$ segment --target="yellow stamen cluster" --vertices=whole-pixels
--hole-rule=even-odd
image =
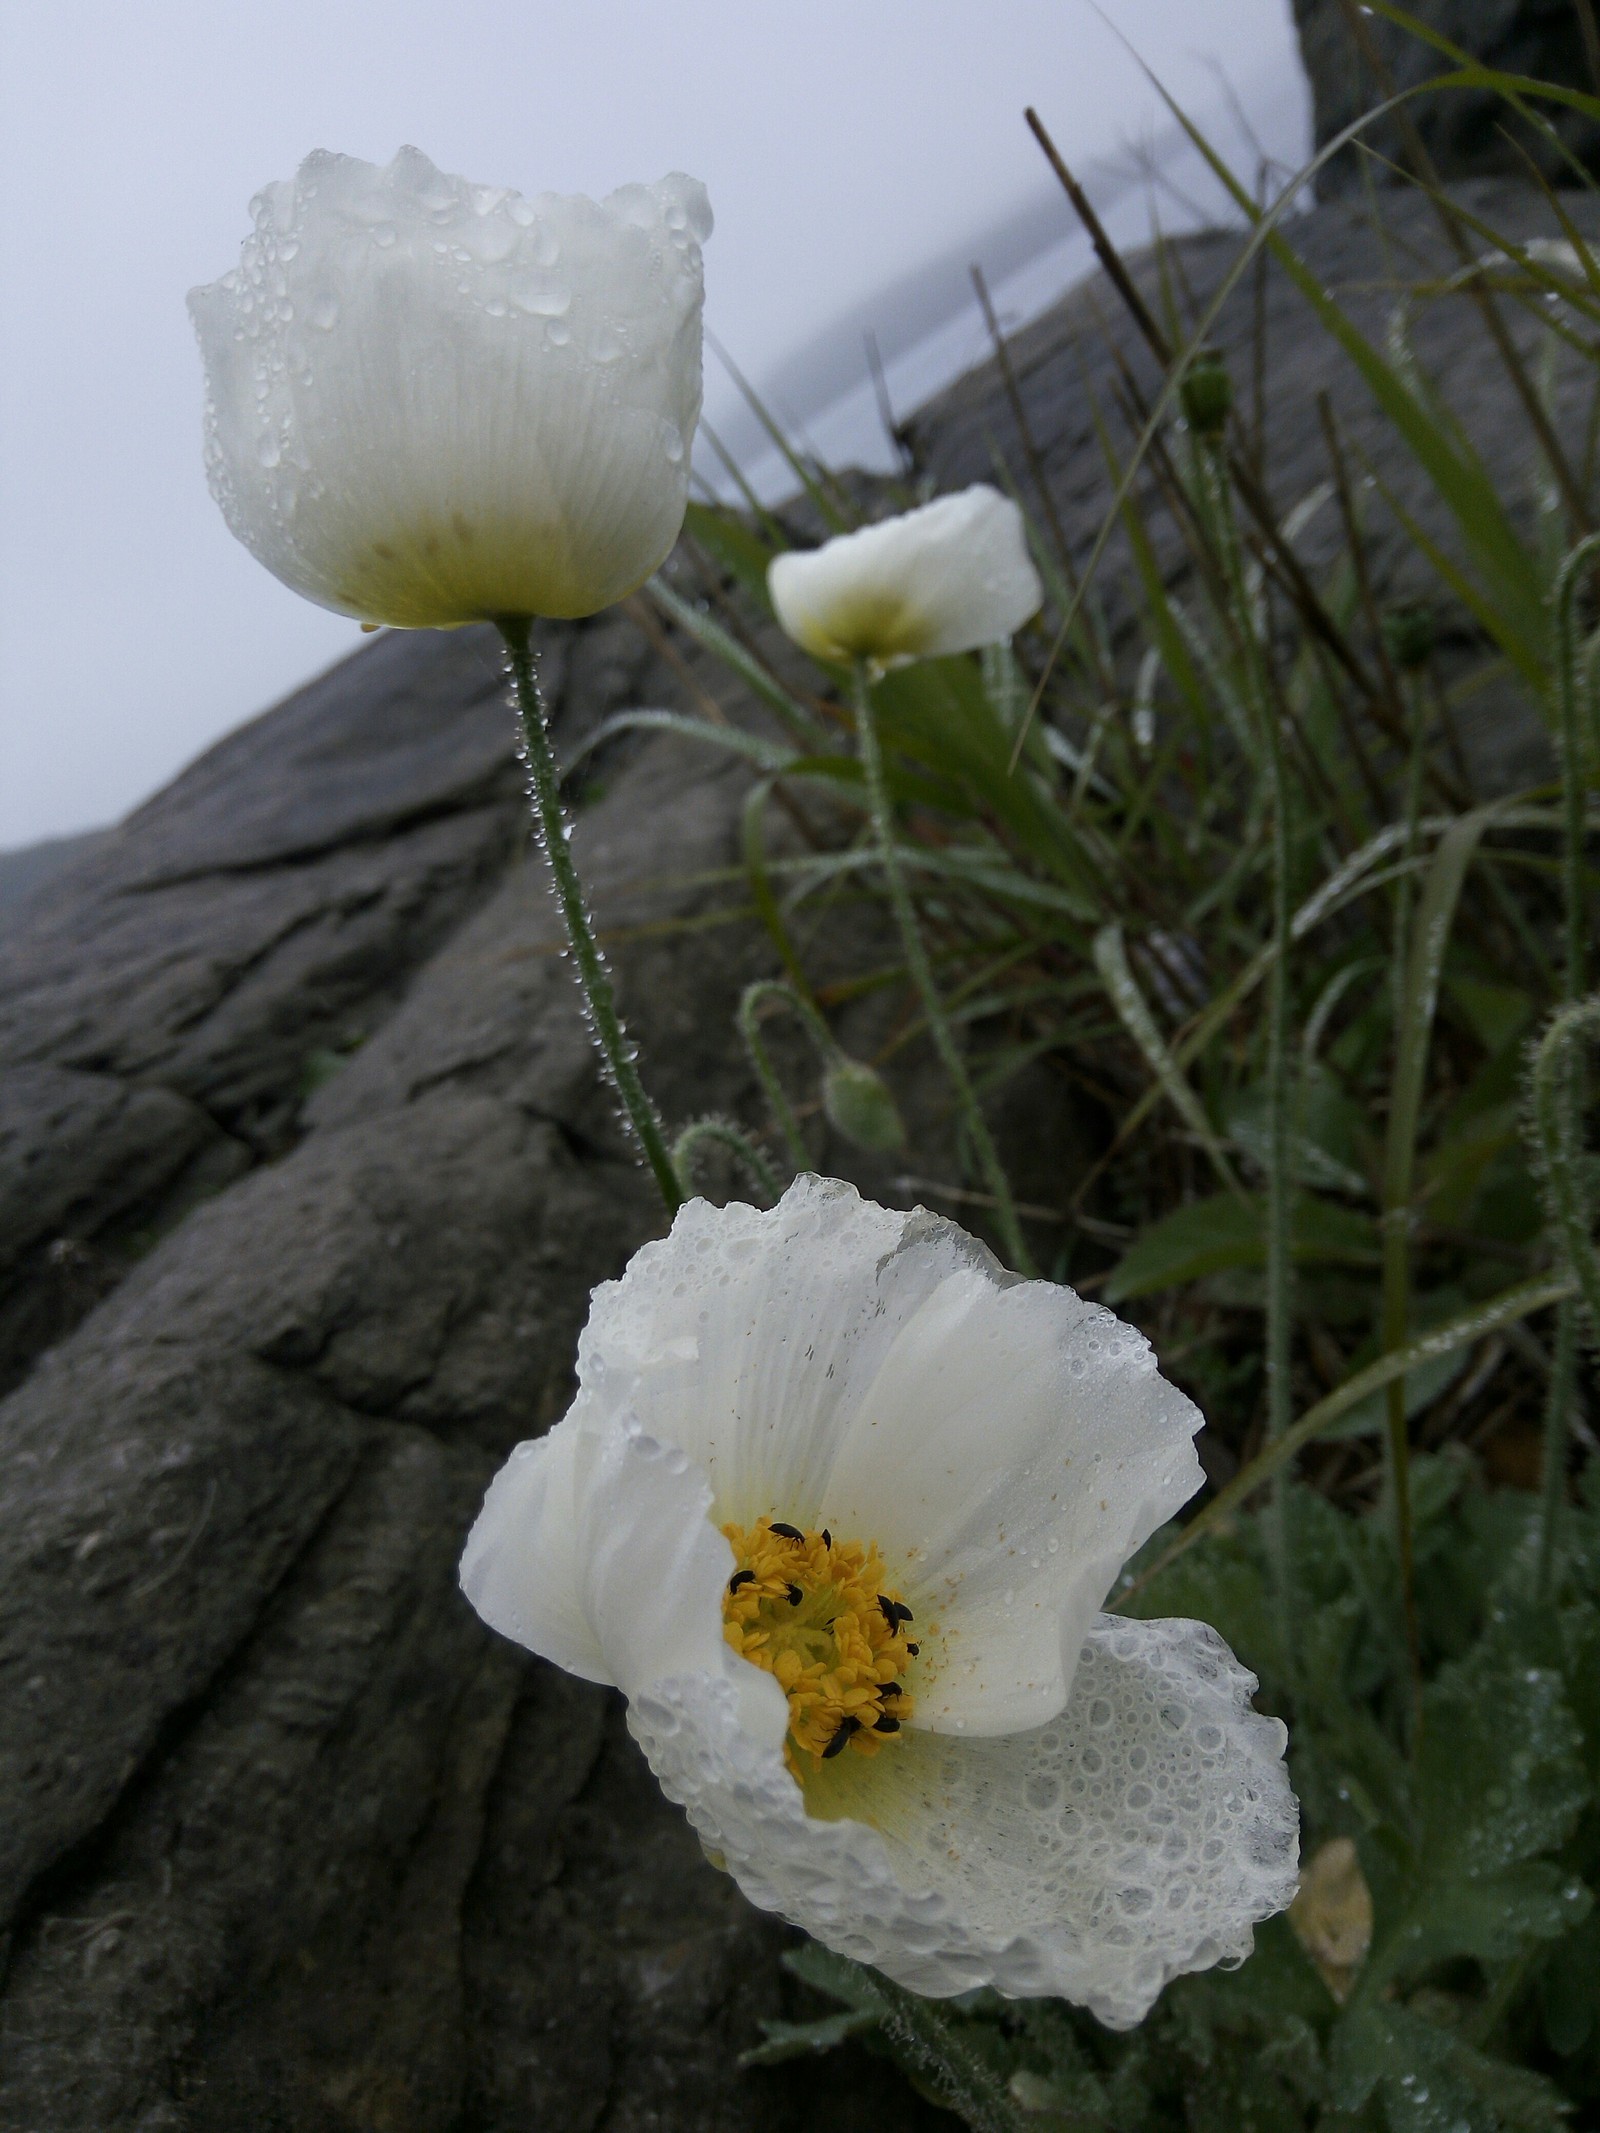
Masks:
[[[835,1540],[826,1529],[810,1534],[764,1516],[751,1528],[724,1525],[737,1564],[724,1598],[725,1638],[737,1653],[776,1677],[791,1706],[785,1759],[797,1777],[846,1750],[871,1756],[889,1743],[912,1713],[913,1697],[899,1684],[919,1649],[910,1609],[885,1586],[885,1567],[875,1546]]]

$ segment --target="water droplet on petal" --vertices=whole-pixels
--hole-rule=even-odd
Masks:
[[[558,285],[524,282],[511,290],[511,301],[521,310],[531,315],[554,319],[564,316],[571,306],[571,291]]]

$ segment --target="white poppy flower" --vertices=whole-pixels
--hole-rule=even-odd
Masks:
[[[682,174],[616,191],[603,202],[474,186],[407,147],[385,168],[320,151],[256,198],[238,269],[189,295],[206,367],[206,461],[211,488],[233,532],[276,576],[314,602],[373,623],[446,627],[495,616],[579,617],[625,596],[665,558],[681,526],[701,390],[702,243],[712,224],[704,187]]]
[[[988,485],[980,485],[831,540],[817,550],[782,553],[768,567],[768,589],[780,623],[790,638],[819,659],[843,664],[863,659],[882,671],[917,660],[965,651],[1008,638],[1039,609],[1044,591],[1028,552],[1023,518],[1015,504]]]
[[[1140,2019],[1168,1977],[1247,1954],[1253,1922],[1286,1905],[1295,1890],[1296,1811],[1281,1762],[1284,1727],[1250,1711],[1252,1679],[1204,1624],[1123,1620],[1096,1612],[1123,1561],[1198,1485],[1194,1406],[1160,1378],[1142,1336],[1065,1288],[1012,1276],[953,1223],[864,1203],[847,1184],[802,1176],[773,1211],[693,1202],[592,1299],[573,1409],[547,1437],[522,1445],[492,1484],[462,1560],[463,1589],[490,1625],[575,1673],[622,1689],[632,1730],[663,1787],[751,1900],[921,1993],[941,1997],[987,1983],[1010,1995],[1066,1995],[1120,2028]]]

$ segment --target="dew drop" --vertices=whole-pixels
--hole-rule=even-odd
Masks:
[[[563,317],[571,307],[571,291],[560,286],[523,283],[511,291],[511,301],[521,310],[530,315],[556,319]]]

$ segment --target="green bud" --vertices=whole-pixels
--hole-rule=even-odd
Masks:
[[[873,1068],[840,1053],[826,1071],[823,1083],[823,1107],[830,1124],[855,1146],[871,1151],[889,1153],[905,1145],[905,1130],[898,1109],[885,1082]]]
[[[1391,608],[1380,618],[1385,647],[1395,666],[1403,670],[1414,670],[1425,666],[1433,651],[1436,639],[1435,617],[1431,606],[1424,602],[1413,602]]]
[[[1225,429],[1232,406],[1233,394],[1231,380],[1222,354],[1214,348],[1202,348],[1195,356],[1184,375],[1180,390],[1180,402],[1186,422],[1197,435],[1207,438],[1218,438]]]

